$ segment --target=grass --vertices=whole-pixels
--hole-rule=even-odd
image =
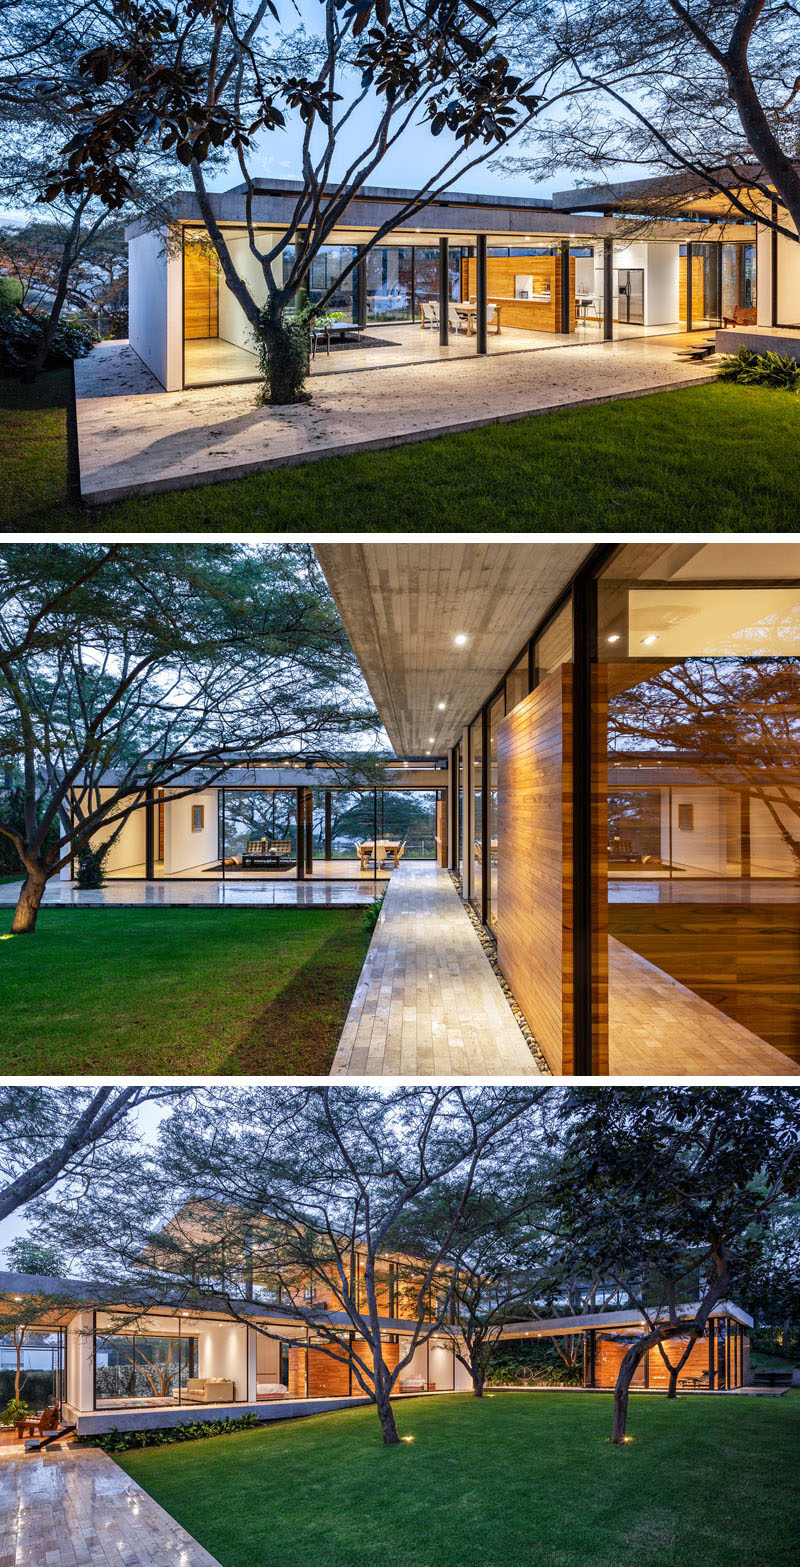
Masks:
[[[315,1074],[328,1072],[369,941],[361,909],[182,909],[44,909],[40,913],[36,934],[0,941],[0,1074]],[[10,931],[11,910],[2,911],[0,932]]]
[[[800,1393],[775,1399],[685,1397],[670,1405],[663,1397],[634,1396],[629,1423],[634,1442],[622,1449],[610,1446],[610,1397],[561,1393],[506,1394],[478,1402],[461,1395],[403,1403],[397,1411],[400,1434],[414,1434],[414,1443],[383,1448],[374,1410],[362,1408],[267,1427],[258,1432],[124,1454],[116,1461],[226,1567],[274,1567],[313,1562],[315,1567],[455,1567],[709,1567],[795,1567],[800,1516],[795,1460],[800,1432]]]
[[[6,379],[0,386],[0,528],[8,530],[301,532],[379,531],[548,530],[557,531],[796,530],[800,517],[799,478],[800,398],[776,390],[715,383],[582,409],[562,410],[526,420],[373,453],[341,457],[194,489],[88,509],[67,498],[67,373],[53,371],[29,389]]]

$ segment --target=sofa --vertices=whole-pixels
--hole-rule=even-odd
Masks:
[[[233,1382],[225,1378],[205,1377],[189,1378],[185,1391],[182,1396],[187,1401],[211,1404],[219,1404],[230,1403],[235,1400],[235,1387]]]

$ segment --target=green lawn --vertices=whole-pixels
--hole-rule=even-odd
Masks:
[[[800,518],[800,398],[783,392],[716,383],[588,408],[564,411],[385,451],[331,459],[220,484],[93,509],[67,501],[66,372],[53,372],[32,388],[0,380],[0,528],[15,530],[296,531],[376,531],[549,530],[612,531],[796,529]]]
[[[329,1069],[369,940],[361,909],[177,909],[42,909],[35,934],[0,941],[0,1074],[316,1074]],[[2,910],[0,933],[11,930],[11,910]]]
[[[398,1408],[398,1424],[415,1442],[386,1450],[381,1444],[375,1412],[364,1408],[267,1427],[262,1431],[124,1454],[117,1462],[227,1567],[440,1567],[791,1567],[797,1562],[800,1510],[796,1465],[800,1430],[800,1393],[776,1399],[685,1397],[670,1405],[664,1397],[633,1396],[629,1425],[634,1441],[624,1449],[610,1447],[610,1397],[555,1393],[498,1394],[479,1403],[466,1396],[408,1402]]]

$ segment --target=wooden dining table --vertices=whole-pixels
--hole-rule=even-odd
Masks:
[[[475,335],[477,330],[477,302],[454,302],[452,307],[457,315],[467,319],[467,330],[470,335]],[[496,334],[500,333],[500,321],[501,305],[495,305],[494,325]]]
[[[397,839],[378,838],[366,840],[360,844],[360,867],[363,871],[374,852],[374,860],[376,865],[387,859],[392,860],[396,869],[399,862],[399,853],[401,846],[401,840]]]

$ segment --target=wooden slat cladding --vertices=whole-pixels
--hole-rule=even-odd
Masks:
[[[506,258],[489,257],[487,261],[487,299],[501,306],[500,326],[526,329],[561,332],[561,264],[560,257],[519,256]],[[462,262],[462,299],[475,299],[477,291],[477,262],[473,257]],[[532,277],[532,293],[550,292],[549,300],[517,300],[515,296],[516,276]],[[570,257],[570,331],[575,329],[575,260]]]
[[[218,271],[216,259],[207,249],[187,242],[184,249],[184,331],[186,340],[215,338],[218,334]]]
[[[351,1392],[355,1396],[361,1396],[363,1391],[354,1373],[351,1386],[349,1359],[339,1360],[317,1348],[311,1347],[307,1350],[292,1346],[289,1352],[289,1393],[291,1397],[347,1397]],[[383,1343],[383,1357],[388,1368],[392,1370],[397,1366],[399,1357],[399,1345],[395,1342],[388,1341]],[[355,1339],[353,1350],[370,1365],[370,1353],[362,1340]],[[306,1354],[308,1358],[308,1391],[306,1395]]]
[[[498,737],[498,957],[501,968],[553,1072],[571,1074],[573,1067],[572,846],[572,666],[567,664],[554,671],[499,724]]]
[[[692,259],[692,313],[694,321],[704,319],[704,259],[700,256],[694,255]],[[686,321],[687,283],[687,259],[684,255],[679,258],[679,321]]]
[[[596,1386],[610,1388],[615,1385],[621,1362],[631,1344],[611,1337],[597,1337]],[[646,1353],[636,1370],[631,1385],[638,1388],[650,1387],[654,1390],[665,1390],[669,1383],[669,1374],[658,1347],[654,1346]],[[678,1378],[701,1378],[708,1369],[708,1338],[704,1337],[696,1341]],[[677,1364],[687,1345],[688,1338],[676,1338],[665,1343],[664,1350],[671,1364]]]

